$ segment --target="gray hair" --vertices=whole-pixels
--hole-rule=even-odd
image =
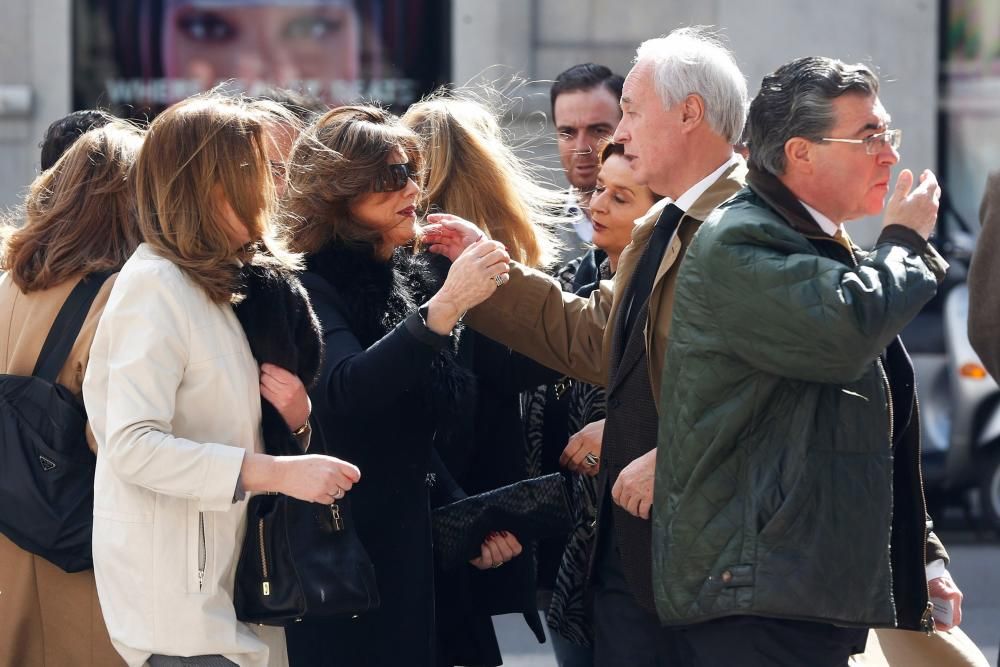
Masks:
[[[746,118],[748,99],[746,80],[732,54],[708,29],[701,27],[686,27],[674,30],[669,35],[644,41],[638,48],[635,62],[649,61],[652,65],[656,91],[667,109],[672,107],[691,94],[697,94],[704,100],[707,121],[712,130],[734,144],[739,141]]]
[[[823,57],[805,57],[791,61],[763,78],[760,91],[750,106],[746,137],[750,153],[749,161],[752,166],[778,176],[784,175],[787,164],[784,145],[795,136],[818,142],[836,123],[832,100],[845,94],[853,93],[871,96],[878,94],[879,84],[878,77],[864,64],[849,65],[839,60]]]

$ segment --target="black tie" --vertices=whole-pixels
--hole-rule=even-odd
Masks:
[[[631,282],[627,302],[626,321],[623,340],[628,340],[639,312],[650,294],[657,271],[667,247],[675,232],[684,212],[674,204],[669,204],[662,211],[655,225],[644,252],[638,263]]]

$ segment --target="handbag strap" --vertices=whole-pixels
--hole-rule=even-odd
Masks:
[[[110,271],[89,273],[79,281],[67,298],[56,317],[48,333],[34,368],[32,375],[54,384],[77,338],[92,304],[105,281],[113,273]]]

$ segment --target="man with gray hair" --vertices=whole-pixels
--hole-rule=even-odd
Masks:
[[[603,441],[585,460],[598,469],[599,509],[597,540],[591,556],[595,665],[642,667],[677,663],[675,633],[660,627],[653,607],[649,519],[656,457],[657,407],[663,358],[668,345],[676,275],[687,247],[704,217],[743,186],[746,164],[731,149],[742,133],[747,105],[746,82],[731,53],[705,30],[685,28],[643,43],[624,84],[621,106],[624,114],[613,138],[622,145],[639,182],[665,197],[637,222],[630,245],[622,253],[614,280],[603,282],[589,299],[563,293],[558,283],[541,273],[513,263],[509,282],[480,307],[469,312],[464,322],[518,351],[566,375],[607,387],[607,415]],[[453,257],[481,236],[476,228],[449,215],[432,216],[425,238],[432,250]]]
[[[869,627],[933,630],[931,596],[941,599],[940,630],[961,621],[961,595],[945,569],[947,555],[930,528],[922,488],[914,372],[897,334],[934,294],[947,266],[927,241],[935,225],[940,191],[933,173],[924,170],[915,189],[911,171],[902,170],[885,210],[881,235],[870,253],[851,244],[842,223],[882,211],[901,140],[878,96],[879,82],[870,68],[814,56],[795,60],[767,76],[749,109],[749,186],[708,218],[690,247],[678,280],[673,323],[662,382],[653,529],[654,592],[661,621],[681,627],[687,665],[711,665],[840,667],[863,648]]]

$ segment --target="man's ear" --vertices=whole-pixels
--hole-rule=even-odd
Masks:
[[[794,137],[786,141],[784,146],[784,150],[786,161],[786,173],[792,172],[797,173],[808,174],[812,173],[814,166],[814,143],[802,137]]]
[[[687,132],[692,130],[700,125],[705,120],[705,104],[703,99],[700,95],[692,93],[687,96],[681,103],[681,117],[682,131]]]

